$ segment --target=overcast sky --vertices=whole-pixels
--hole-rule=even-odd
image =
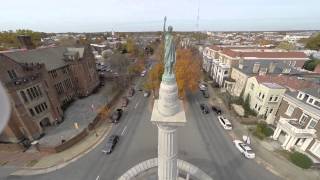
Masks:
[[[206,30],[227,31],[232,30],[289,30],[320,29],[320,15],[319,10],[320,4],[320,0],[1,0],[0,13],[0,30],[19,29],[26,28],[38,31],[51,32],[68,32],[72,31],[77,32],[125,31],[152,31],[161,30],[164,15],[168,16],[168,24],[173,25],[175,30],[197,30],[196,25],[198,7],[200,7],[200,17],[199,30]]]

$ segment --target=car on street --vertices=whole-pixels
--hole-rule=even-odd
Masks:
[[[108,154],[112,153],[113,150],[115,146],[119,140],[119,136],[115,135],[111,135],[108,140],[105,147],[102,151],[103,153]]]
[[[134,89],[132,88],[130,88],[128,92],[128,97],[132,97],[134,94]]]
[[[255,158],[255,154],[252,149],[253,148],[249,147],[249,145],[240,140],[234,140],[233,142],[238,150],[243,154],[246,158],[251,159]]]
[[[202,91],[206,91],[208,89],[206,84],[202,83],[199,84],[199,89]]]
[[[111,122],[114,123],[118,123],[120,119],[120,118],[122,115],[123,110],[121,109],[115,109],[117,110],[113,112],[111,116]]]
[[[209,113],[209,109],[207,105],[205,104],[200,104],[200,108],[202,113],[204,114],[208,114]]]
[[[129,102],[128,98],[124,97],[122,97],[121,102],[121,107],[127,107],[127,106]]]
[[[209,96],[208,91],[204,90],[202,92],[204,98],[209,98]]]
[[[220,110],[218,107],[212,106],[212,110],[218,115],[222,114],[221,108]]]
[[[223,117],[223,116],[219,116],[217,117],[220,123],[224,129],[228,130],[232,130],[232,126],[229,120]]]

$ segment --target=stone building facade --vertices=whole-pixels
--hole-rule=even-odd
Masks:
[[[63,109],[66,105],[77,97],[89,95],[98,85],[99,81],[97,73],[95,69],[95,62],[89,48],[83,47],[76,48],[56,47],[48,47],[36,49],[25,49],[8,52],[0,52],[0,80],[7,91],[12,106],[11,116],[7,126],[0,135],[0,142],[13,143],[17,143],[26,140],[32,141],[39,138],[45,134],[45,128],[49,126],[54,125],[63,121]]]

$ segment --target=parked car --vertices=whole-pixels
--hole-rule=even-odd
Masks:
[[[130,88],[128,92],[128,97],[132,97],[134,94],[134,89],[132,88]]]
[[[212,106],[212,109],[215,113],[219,115],[223,113],[222,112],[221,109],[218,108],[214,106]]]
[[[150,93],[147,91],[145,91],[143,95],[145,97],[149,97]]]
[[[204,98],[209,98],[209,96],[208,91],[204,90],[202,92]]]
[[[200,108],[203,114],[208,114],[209,113],[209,109],[208,106],[204,104],[200,104]]]
[[[106,154],[110,154],[113,150],[115,146],[119,140],[119,136],[115,135],[111,135],[113,136],[110,136],[107,142],[105,148],[101,151]]]
[[[255,158],[255,154],[249,145],[244,143],[243,141],[239,140],[234,140],[233,142],[238,150],[243,154],[246,158],[251,159]]]
[[[129,102],[128,98],[124,97],[123,97],[121,101],[121,106],[123,107],[127,107],[127,106]]]
[[[117,110],[113,112],[111,116],[111,119],[112,123],[118,123],[123,111],[122,109],[115,109]]]
[[[200,82],[199,87],[201,91],[206,91],[208,89],[206,84],[202,83],[201,84]]]
[[[225,118],[222,116],[218,116],[218,119],[223,128],[227,130],[232,130],[232,126],[229,120]]]

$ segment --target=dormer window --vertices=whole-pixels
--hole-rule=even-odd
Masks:
[[[314,99],[310,97],[309,97],[307,101],[307,103],[312,104],[313,104]]]
[[[300,92],[299,91],[297,98],[301,100],[303,99],[305,94]]]

